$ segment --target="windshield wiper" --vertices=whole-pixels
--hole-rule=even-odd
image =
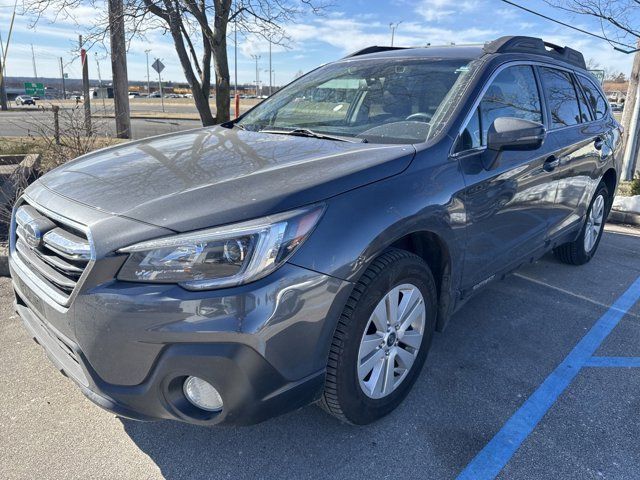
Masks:
[[[266,128],[258,131],[262,133],[279,134],[314,138],[353,143],[367,143],[367,139],[354,138],[330,135],[312,131],[312,130],[304,128],[298,128],[291,130],[270,129]]]

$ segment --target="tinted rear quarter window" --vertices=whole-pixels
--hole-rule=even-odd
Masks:
[[[587,97],[587,100],[591,107],[595,115],[595,119],[598,120],[604,117],[607,110],[606,101],[596,86],[589,80],[581,75],[578,75],[577,77]]]
[[[543,86],[550,112],[550,120],[551,128],[559,128],[574,125],[581,123],[581,114],[575,88],[572,81],[571,76],[568,72],[551,68],[544,67],[540,68]]]

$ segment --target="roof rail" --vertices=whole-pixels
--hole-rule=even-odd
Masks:
[[[381,46],[370,46],[354,52],[344,57],[345,58],[349,58],[367,54],[376,53],[395,50],[402,50],[408,48],[405,47]]]
[[[586,70],[586,64],[582,53],[568,47],[561,47],[552,43],[546,42],[539,38],[523,36],[504,36],[486,44],[483,49],[487,53],[530,53],[549,56]]]

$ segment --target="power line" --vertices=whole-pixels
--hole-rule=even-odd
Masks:
[[[614,40],[609,39],[605,37],[574,26],[558,20],[523,6],[515,3],[509,0],[500,0],[503,2],[538,16],[545,19],[580,32],[606,41],[611,44],[615,44],[620,45],[627,48],[632,51],[626,51],[619,48],[615,47],[614,48],[625,53],[632,53],[636,51],[635,47],[630,46],[624,43]]]

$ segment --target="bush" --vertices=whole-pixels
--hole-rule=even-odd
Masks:
[[[638,176],[631,182],[630,191],[630,195],[633,196],[640,195],[640,176]]]
[[[31,182],[48,171],[70,160],[94,150],[122,142],[121,140],[99,135],[98,131],[105,131],[104,125],[100,120],[92,119],[92,128],[88,133],[84,124],[84,110],[82,105],[73,108],[59,110],[59,124],[58,139],[56,139],[50,112],[38,113],[27,120],[27,126],[28,136],[15,138],[0,138],[0,154],[40,154],[39,163],[32,168],[18,167],[5,181],[4,188],[0,189],[0,243],[6,240],[8,226],[10,222],[13,206]]]

